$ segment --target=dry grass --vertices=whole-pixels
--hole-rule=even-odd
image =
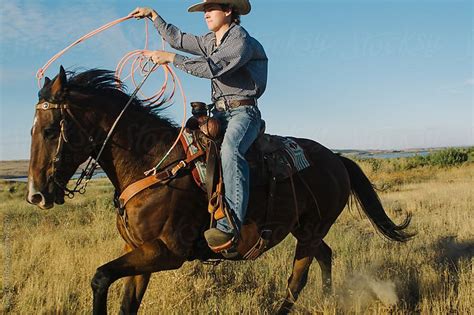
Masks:
[[[322,296],[320,274],[317,262],[312,265],[309,280],[294,309],[295,313],[308,314],[364,313],[375,314],[449,314],[472,314],[474,305],[473,286],[474,281],[473,184],[474,164],[448,169],[424,168],[401,172],[372,171],[369,165],[363,165],[372,180],[388,189],[380,194],[388,213],[398,222],[402,219],[404,211],[411,211],[414,215],[412,228],[419,233],[414,240],[403,245],[387,241],[378,236],[367,219],[354,210],[346,210],[333,227],[326,239],[334,252],[333,272],[334,280],[334,293],[328,297]],[[2,234],[1,256],[3,275],[1,282],[3,312],[18,314],[55,313],[90,313],[91,307],[90,279],[98,266],[120,255],[123,244],[115,229],[114,210],[111,202],[112,190],[105,180],[94,181],[87,195],[78,197],[64,205],[47,211],[42,211],[24,203],[25,185],[2,182],[0,186]],[[266,254],[256,262],[223,263],[215,267],[195,262],[186,263],[180,270],[158,273],[153,276],[141,309],[143,314],[191,313],[271,313],[281,302],[290,272],[294,249],[294,241],[290,236],[280,246]],[[118,281],[111,289],[109,296],[110,313],[118,313],[122,282]]]

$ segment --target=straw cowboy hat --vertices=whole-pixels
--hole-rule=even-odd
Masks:
[[[248,0],[203,0],[203,2],[193,5],[192,6],[188,8],[188,12],[195,12],[204,11],[205,6],[211,4],[227,4],[231,6],[237,13],[241,15],[245,15],[249,13],[251,9],[251,6]]]

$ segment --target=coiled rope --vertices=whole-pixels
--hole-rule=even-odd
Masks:
[[[176,92],[176,87],[178,87],[182,98],[183,106],[183,119],[182,117],[180,132],[171,147],[156,166],[144,174],[156,173],[157,171],[178,143],[181,136],[184,130],[187,113],[186,107],[187,101],[181,82],[172,68],[167,64],[163,64],[158,67],[146,67],[147,62],[152,60],[148,57],[152,51],[148,49],[148,19],[145,19],[145,45],[144,49],[132,51],[126,54],[119,62],[115,71],[115,76],[122,82],[130,78],[133,85],[143,98],[142,101],[148,106],[155,108],[167,104],[171,104]],[[82,42],[118,24],[128,20],[134,18],[132,15],[128,15],[108,23],[84,35],[57,53],[37,71],[36,76],[39,88],[41,88],[41,81],[50,65],[72,48]],[[156,71],[160,67],[164,73],[164,81],[160,88],[151,96],[145,96],[140,90],[141,84],[137,84],[136,77],[137,72],[145,78],[152,72]],[[128,64],[130,64],[130,69],[129,73],[125,78],[121,78],[123,72]],[[162,49],[164,50],[165,43],[162,38]],[[168,95],[165,95],[166,91],[170,91]]]

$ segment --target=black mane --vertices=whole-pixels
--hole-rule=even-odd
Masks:
[[[122,82],[117,78],[115,77],[114,72],[109,70],[99,69],[91,69],[83,72],[77,73],[72,71],[68,71],[67,73],[69,77],[68,82],[68,86],[80,87],[81,88],[98,90],[117,89],[122,86]]]
[[[115,98],[117,106],[122,106],[130,99],[130,95],[126,93],[127,88],[121,80],[116,77],[113,71],[102,69],[92,69],[81,72],[71,71],[67,71],[68,78],[66,85],[67,94],[61,96],[61,100],[56,99],[54,95],[51,95],[51,87],[57,76],[45,84],[38,94],[39,98],[53,102],[58,101],[81,99],[93,97],[102,97]],[[153,105],[146,104],[141,100],[135,97],[131,103],[129,108],[156,115],[167,107],[162,108],[160,103]]]
[[[104,103],[97,100],[96,102],[87,101],[96,98],[101,99],[105,99],[116,106],[120,109],[129,101],[131,96],[126,93],[126,87],[121,80],[116,77],[113,71],[102,69],[91,69],[81,72],[71,71],[67,71],[67,81],[64,94],[59,96],[59,100],[55,95],[51,95],[51,86],[57,77],[52,80],[47,79],[45,84],[39,92],[39,98],[53,102],[70,102],[82,106],[98,106]],[[171,119],[164,117],[162,112],[169,106],[160,106],[163,104],[150,105],[139,99],[134,97],[127,110],[130,110],[152,116],[171,127],[178,127]]]
[[[120,79],[116,78],[115,74],[113,71],[101,69],[92,69],[77,73],[73,71],[68,71],[68,75],[67,88],[70,93],[92,96],[98,96],[106,94],[110,96],[118,98],[120,105],[123,106],[122,101],[126,102],[130,99],[130,95],[126,93],[126,87]],[[130,106],[132,108],[143,110],[151,112],[152,107],[144,106],[143,102],[135,97]]]

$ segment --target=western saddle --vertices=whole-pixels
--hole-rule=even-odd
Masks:
[[[193,116],[188,119],[184,132],[180,139],[186,154],[186,159],[181,161],[173,167],[149,176],[130,185],[117,198],[117,207],[121,216],[126,224],[126,216],[125,205],[133,197],[141,191],[156,184],[168,181],[175,177],[183,169],[190,170],[196,183],[208,196],[208,210],[210,214],[211,227],[215,226],[217,220],[227,217],[230,224],[235,227],[234,219],[225,204],[219,149],[223,138],[223,133],[219,121],[215,118],[209,116],[211,106],[201,102],[191,102]],[[257,186],[268,185],[269,195],[268,199],[267,214],[272,211],[274,190],[278,181],[290,178],[293,184],[292,175],[302,169],[297,167],[286,149],[285,141],[293,141],[283,137],[265,134],[265,123],[262,119],[262,125],[259,135],[246,154],[250,169],[250,180],[251,186]],[[228,258],[234,258],[255,259],[264,252],[271,236],[271,231],[267,230],[259,231],[255,223],[251,222],[245,222],[240,234],[236,233],[231,248],[210,248]],[[297,207],[295,195],[295,207]]]

